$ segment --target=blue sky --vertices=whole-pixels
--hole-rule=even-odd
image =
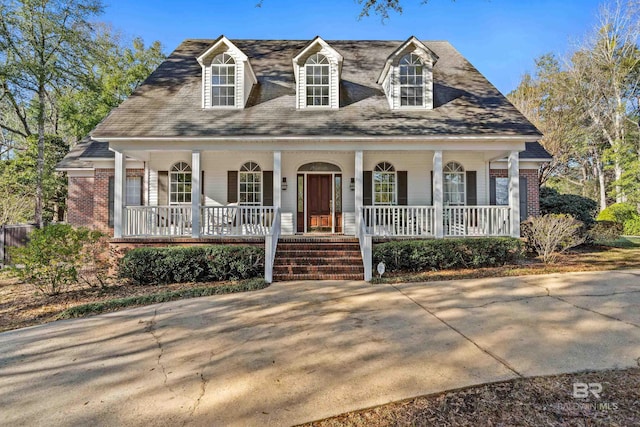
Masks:
[[[357,20],[361,7],[353,0],[265,0],[261,8],[256,7],[257,0],[184,0],[180,1],[122,0],[106,0],[106,9],[102,18],[129,37],[140,36],[148,43],[159,39],[168,54],[185,38],[215,38],[222,33],[229,38],[264,39],[310,39],[319,34],[324,40],[345,39],[381,39],[404,40],[413,35],[424,40],[448,40],[478,69],[505,94],[514,89],[525,72],[533,70],[535,58],[547,52],[562,54],[571,51],[576,42],[596,23],[596,15],[601,1],[593,0],[452,0],[429,0],[427,4],[420,4],[420,0],[401,0],[404,11],[402,15],[391,13],[390,19],[383,23],[376,15]]]

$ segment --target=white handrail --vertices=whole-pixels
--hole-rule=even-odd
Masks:
[[[446,206],[444,209],[444,236],[509,236],[511,231],[510,216],[510,208],[506,206]]]
[[[272,283],[273,279],[273,266],[274,264],[278,241],[281,233],[281,213],[279,207],[275,212],[275,216],[271,228],[271,233],[265,236],[265,281],[268,283]]]
[[[359,221],[360,225],[357,233],[359,241],[363,263],[364,271],[364,280],[368,282],[371,281],[372,275],[372,235],[368,233],[364,223],[364,219],[362,213],[360,213],[361,217]]]

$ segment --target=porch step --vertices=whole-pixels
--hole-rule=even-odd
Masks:
[[[336,236],[318,237],[292,236],[279,239],[274,265],[273,276],[274,281],[297,280],[363,280],[364,272],[358,239],[350,237]]]

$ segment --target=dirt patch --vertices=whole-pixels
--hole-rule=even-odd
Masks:
[[[194,283],[145,286],[119,283],[104,287],[92,287],[77,285],[58,295],[50,296],[42,294],[32,285],[21,283],[7,273],[3,273],[0,277],[0,332],[54,321],[60,313],[71,307],[89,303],[133,296],[141,296],[196,287],[227,285],[231,282]]]
[[[522,425],[533,426],[628,426],[640,424],[640,369],[635,369],[591,372],[532,378],[526,378],[474,387],[421,397],[345,414],[325,420],[304,424],[309,427],[354,426],[518,426]],[[588,398],[574,398],[574,387],[575,383],[591,384],[592,390],[598,391],[597,383],[602,389],[597,399],[587,388]],[[582,386],[578,386],[578,397],[581,391]]]

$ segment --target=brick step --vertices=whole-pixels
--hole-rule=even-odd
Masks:
[[[354,274],[358,273],[363,274],[363,266],[346,265],[340,266],[294,265],[281,265],[279,266],[274,266],[274,274],[308,274],[312,273],[333,274]]]
[[[276,252],[276,258],[282,257],[285,258],[333,258],[356,257],[360,255],[360,250],[355,251],[339,250],[335,250],[329,251],[320,249],[294,250],[287,250],[278,248]]]
[[[274,274],[274,281],[287,281],[310,280],[363,280],[363,274],[282,274],[280,275]]]
[[[307,250],[311,249],[322,250],[359,250],[360,248],[359,244],[343,244],[345,243],[325,244],[316,243],[308,244],[303,244],[283,243],[279,242],[277,248],[285,250]]]
[[[362,260],[358,253],[358,256],[330,257],[276,257],[274,265],[330,265],[334,266],[345,265],[362,265]]]

